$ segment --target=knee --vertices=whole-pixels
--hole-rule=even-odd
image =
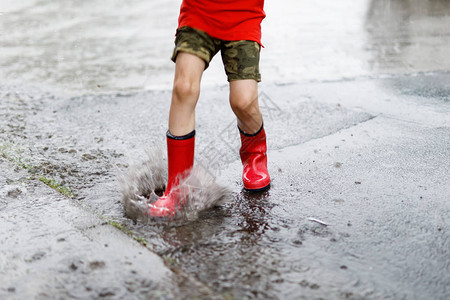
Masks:
[[[242,92],[238,94],[231,94],[230,97],[230,102],[232,110],[236,113],[251,113],[255,108],[255,106],[258,106],[258,96],[254,93]]]
[[[180,78],[174,81],[173,90],[174,98],[179,102],[184,102],[188,101],[189,102],[193,100],[194,100],[195,102],[199,95],[200,91],[200,84],[196,83],[191,80],[183,78]]]

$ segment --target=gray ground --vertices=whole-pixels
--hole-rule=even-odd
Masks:
[[[235,120],[227,102],[227,87],[218,58],[206,72],[197,112],[196,163],[204,165],[231,194],[225,203],[204,213],[195,221],[174,224],[165,222],[135,223],[124,215],[117,175],[147,158],[146,149],[164,147],[173,66],[169,60],[179,1],[105,1],[76,2],[28,1],[15,4],[0,0],[0,52],[0,299],[104,298],[109,299],[185,298],[364,299],[450,299],[450,173],[450,32],[449,1],[297,1],[267,2],[261,68],[260,101],[269,143],[269,168],[274,184],[268,192],[254,196],[242,192]]]

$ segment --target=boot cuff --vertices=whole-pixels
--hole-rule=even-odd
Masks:
[[[262,131],[264,124],[262,123],[261,127],[256,133],[250,134],[246,133],[239,128],[239,126],[237,126],[239,130],[240,133],[245,136],[249,137],[253,137],[257,135]]]
[[[184,140],[189,139],[195,136],[195,130],[185,135],[181,136],[175,136],[171,134],[169,130],[168,130],[166,134],[167,137],[171,139],[178,140]]]

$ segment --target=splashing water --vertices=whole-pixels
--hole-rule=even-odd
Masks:
[[[147,160],[138,164],[131,166],[127,172],[122,172],[119,177],[120,187],[122,195],[122,202],[124,206],[126,216],[135,221],[139,221],[147,223],[152,219],[148,214],[149,209],[154,201],[162,194],[166,186],[167,170],[163,152],[160,148],[147,151],[148,156]],[[169,220],[174,221],[191,221],[196,220],[201,212],[213,207],[221,204],[230,198],[230,191],[226,188],[216,183],[214,177],[206,170],[199,166],[195,166],[183,175],[178,186],[172,190],[183,200],[181,205],[177,206],[177,211],[174,217]]]

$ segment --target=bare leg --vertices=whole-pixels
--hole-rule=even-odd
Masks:
[[[230,82],[230,105],[238,120],[238,125],[241,130],[248,134],[252,134],[258,131],[261,127],[263,121],[258,102],[258,83],[252,79],[247,79],[245,80],[235,80]]]
[[[177,136],[183,136],[193,131],[195,127],[195,109],[200,93],[200,85],[201,79],[205,66],[205,62],[199,57],[189,53],[184,52],[180,52],[177,57],[176,62],[175,74],[169,118],[169,130],[172,135]]]
[[[230,82],[230,103],[233,111],[237,117],[240,130],[241,143],[241,147],[239,152],[243,166],[243,180],[244,188],[249,191],[256,192],[264,191],[270,187],[270,178],[267,167],[267,157],[266,153],[267,149],[265,132],[262,126],[263,121],[258,102],[258,95],[257,82],[252,79],[247,80],[238,80]]]
[[[169,133],[167,137],[168,177],[167,186],[163,196],[159,197],[149,208],[149,215],[155,217],[165,217],[172,216],[177,212],[177,208],[181,205],[185,198],[179,190],[172,188],[179,184],[179,176],[192,167],[194,162],[195,138],[195,132],[193,132],[195,125],[195,108],[199,97],[200,89],[200,82],[205,65],[203,60],[192,54],[181,52],[177,56],[171,106],[169,116]]]

